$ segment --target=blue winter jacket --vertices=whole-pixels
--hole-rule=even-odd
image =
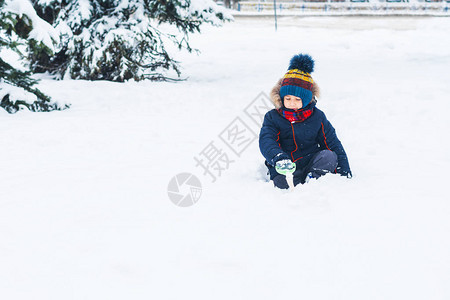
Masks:
[[[261,152],[265,158],[271,175],[271,180],[276,174],[274,167],[275,163],[282,159],[289,159],[296,163],[297,170],[305,168],[308,164],[313,155],[322,150],[330,150],[336,153],[338,157],[338,165],[336,172],[346,176],[351,173],[346,153],[341,143],[336,134],[335,130],[322,111],[315,107],[315,103],[310,104],[314,109],[312,115],[303,122],[292,123],[279,114],[277,110],[274,109],[266,113],[259,137],[259,144]]]

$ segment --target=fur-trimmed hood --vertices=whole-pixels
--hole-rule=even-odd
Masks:
[[[282,100],[279,94],[283,79],[282,77],[272,89],[270,95],[271,100],[274,105],[276,109],[278,109],[282,107]],[[320,92],[319,87],[315,81],[313,84],[313,89],[312,91],[313,95],[313,99],[311,102],[317,101],[315,97],[320,97]]]

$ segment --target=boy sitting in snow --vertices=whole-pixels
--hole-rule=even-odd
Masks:
[[[283,189],[289,188],[288,182],[285,175],[293,172],[293,184],[304,183],[311,178],[317,178],[329,172],[338,173],[349,178],[352,176],[347,157],[343,147],[336,135],[335,130],[322,111],[315,107],[319,90],[317,85],[313,80],[310,74],[314,68],[314,61],[309,55],[299,54],[291,59],[288,71],[273,89],[271,93],[271,99],[276,108],[266,113],[259,137],[259,144],[261,152],[266,159],[265,163],[269,170],[270,177],[276,187]]]

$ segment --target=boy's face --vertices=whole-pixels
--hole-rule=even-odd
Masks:
[[[284,98],[284,106],[289,109],[297,110],[301,108],[302,108],[302,99],[298,97],[291,95],[286,95]]]

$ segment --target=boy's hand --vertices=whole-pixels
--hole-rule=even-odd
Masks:
[[[277,162],[276,163],[275,168],[278,173],[284,175],[288,174],[292,174],[296,169],[296,164],[294,163],[289,159],[284,159]]]

